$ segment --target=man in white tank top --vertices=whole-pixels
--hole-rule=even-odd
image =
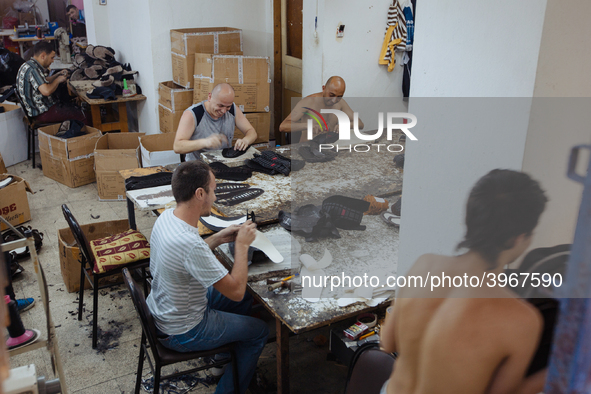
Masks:
[[[201,151],[230,148],[236,126],[245,136],[237,140],[234,149],[239,150],[245,150],[257,139],[257,133],[238,106],[234,105],[234,89],[228,83],[222,83],[215,86],[208,96],[208,100],[193,105],[184,112],[180,120],[174,144],[174,153],[186,154],[186,160],[198,160]]]

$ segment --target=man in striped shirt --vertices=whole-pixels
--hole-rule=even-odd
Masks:
[[[183,163],[175,170],[172,180],[172,191],[177,204],[175,209],[166,210],[156,221],[150,238],[151,250],[150,269],[153,276],[152,290],[147,299],[147,304],[154,318],[159,340],[167,348],[182,352],[209,350],[232,342],[236,343],[240,392],[245,392],[254,373],[259,356],[267,340],[268,326],[260,320],[249,316],[252,298],[246,291],[248,269],[247,256],[249,247],[255,237],[255,224],[249,221],[240,226],[233,225],[203,240],[199,235],[198,224],[201,216],[208,216],[215,198],[215,178],[208,165],[198,160]],[[234,266],[230,272],[217,260],[212,251],[221,243],[235,242]],[[232,368],[227,368],[217,386],[216,393],[233,393]]]

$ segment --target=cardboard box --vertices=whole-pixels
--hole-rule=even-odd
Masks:
[[[174,111],[183,111],[193,104],[193,89],[187,89],[175,84],[173,81],[168,81],[159,83],[159,103],[165,107]]]
[[[0,156],[0,174],[4,174],[7,173],[7,170],[5,165],[1,153]]]
[[[25,115],[20,107],[16,105],[6,104],[0,104],[0,107],[4,107],[5,112],[0,114],[0,154],[2,155],[5,165],[8,167],[21,162],[27,160],[27,129],[23,120]]]
[[[173,82],[185,88],[193,88],[194,86],[195,53],[191,53],[187,55],[171,52],[173,77]],[[237,51],[235,52],[228,52],[227,55],[242,55],[243,51]]]
[[[75,239],[69,227],[58,230],[58,246],[60,258],[60,265],[62,276],[68,292],[79,291],[80,273],[80,253],[79,249],[76,245]],[[100,222],[80,226],[83,232],[89,241],[115,235],[129,229],[128,219],[121,220]],[[102,285],[109,283],[119,283],[122,279],[121,275],[102,278],[99,284]],[[85,289],[91,288],[90,283],[87,279],[85,282]]]
[[[140,146],[142,161],[142,167],[163,166],[170,164],[180,163],[180,155],[174,152],[173,148],[176,132],[171,133],[146,135],[140,138]]]
[[[270,141],[269,140],[271,115],[270,113],[245,113],[244,115],[254,128],[257,133],[257,138],[253,144],[258,144]],[[237,128],[235,128],[233,141],[232,142],[232,146],[234,146],[236,140],[244,136],[242,132]]]
[[[65,139],[55,137],[59,130],[60,124],[57,124],[41,128],[38,132],[41,161],[44,175],[49,178],[57,181],[69,187],[74,188],[91,183],[95,182],[94,161],[94,149],[97,141],[102,135],[100,130],[87,126],[83,128],[87,133],[86,135]]]
[[[109,133],[104,135],[97,140],[94,152],[95,164],[95,169],[99,201],[124,200],[126,199],[125,187],[124,180],[119,173],[120,170],[140,168],[139,139],[145,133]]]
[[[172,52],[183,55],[187,55],[197,53],[208,53],[215,54],[222,53],[239,52],[243,51],[242,30],[228,27],[211,27],[209,28],[198,28],[174,29],[170,31],[171,37],[171,46]]]
[[[234,88],[235,94],[234,102],[238,105],[243,112],[269,112],[271,76],[270,62],[268,57],[224,55],[213,55],[198,53],[195,56],[194,79],[194,94],[193,103],[204,101],[215,85],[225,82],[230,84]]]
[[[31,220],[31,216],[27,196],[27,192],[32,193],[30,186],[23,178],[14,175],[6,174],[2,174],[0,177],[0,182],[10,176],[15,180],[12,183],[0,190],[0,213],[4,219],[14,226],[19,225]],[[3,222],[0,222],[0,231],[4,231],[8,228]]]
[[[175,111],[168,108],[159,103],[158,105],[159,119],[160,131],[163,133],[176,133],[180,119],[184,111]]]

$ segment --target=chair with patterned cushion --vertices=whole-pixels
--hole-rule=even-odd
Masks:
[[[122,233],[89,242],[67,205],[63,204],[61,209],[80,250],[81,271],[80,278],[78,321],[82,319],[85,276],[93,287],[93,322],[92,347],[97,348],[98,298],[99,282],[102,278],[122,273],[123,268],[136,269],[141,269],[145,279],[145,269],[149,264],[149,245],[145,237],[139,232],[135,230],[128,230]],[[144,291],[146,288],[146,283],[144,279]]]

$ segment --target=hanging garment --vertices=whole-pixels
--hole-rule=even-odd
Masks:
[[[406,23],[407,34],[406,45],[405,51],[409,52],[412,51],[412,48],[414,40],[414,10],[413,3],[409,0],[401,0],[401,4],[403,8],[403,12]]]
[[[407,27],[402,6],[400,0],[393,0],[388,12],[388,19],[386,32],[379,58],[379,64],[388,65],[388,71],[390,72],[394,69],[395,63],[395,58],[394,54],[395,50],[404,51],[406,50],[407,38]]]

